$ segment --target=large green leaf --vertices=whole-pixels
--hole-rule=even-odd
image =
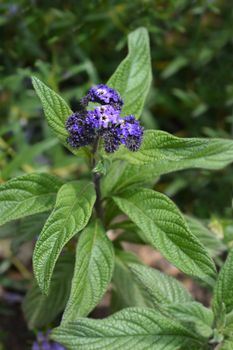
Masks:
[[[233,141],[224,139],[180,138],[163,131],[148,130],[146,131],[142,145],[139,151],[135,152],[131,152],[122,147],[113,157],[123,159],[135,165],[150,165],[154,175],[156,176],[178,170],[189,168],[220,169],[233,161]]]
[[[32,287],[27,294],[23,304],[23,309],[29,328],[40,328],[48,324],[53,321],[58,314],[63,311],[67,302],[69,296],[74,265],[74,254],[67,253],[60,257],[54,271],[51,282],[51,287],[48,297],[41,293],[40,289],[35,282]]]
[[[152,78],[150,52],[148,32],[147,32],[146,28],[139,28],[128,35],[128,46],[129,52],[127,56],[118,67],[115,72],[109,80],[107,84],[117,90],[123,98],[124,102],[122,113],[124,115],[134,114],[138,118],[140,117],[151,83]]]
[[[157,249],[173,264],[185,273],[199,278],[211,284],[212,284],[215,278],[215,267],[213,261],[197,238],[191,233],[182,215],[176,206],[169,198],[162,194],[149,189],[140,189],[126,191],[118,197],[114,196],[113,199],[122,211],[141,229],[138,233],[145,242],[150,244]]]
[[[62,186],[62,181],[56,177],[48,174],[29,174],[19,177],[17,177],[5,183],[0,186],[0,225],[13,220],[23,217],[41,212],[50,210],[54,205],[58,189]]]
[[[45,224],[36,245],[33,257],[33,263],[35,275],[39,286],[43,292],[48,293],[51,278],[56,261],[64,246],[74,235],[85,227],[89,220],[91,215],[93,206],[96,198],[94,187],[92,183],[83,180],[68,183],[62,186],[58,193],[55,207]]]
[[[218,315],[219,310],[221,310],[223,304],[225,305],[227,313],[228,312],[230,312],[233,308],[233,272],[232,274],[233,268],[233,249],[231,249],[225,262],[218,276],[217,282],[215,286],[213,304],[216,315],[217,317]]]
[[[77,247],[75,270],[72,282],[72,287],[70,296],[63,318],[63,322],[68,322],[76,320],[79,317],[88,315],[91,310],[99,303],[105,292],[111,280],[114,264],[114,252],[112,243],[108,238],[100,222],[96,221],[86,227],[79,239]]]
[[[152,302],[154,307],[160,307],[161,304],[179,303],[183,303],[192,300],[192,296],[188,292],[182,284],[175,279],[170,276],[164,274],[150,267],[141,264],[129,263],[128,265],[134,277],[139,285],[147,291],[148,297]]]
[[[123,350],[177,350],[183,346],[192,344],[194,342],[198,343],[202,341],[201,337],[198,337],[185,327],[177,320],[171,319],[160,314],[154,310],[150,309],[136,308],[130,308],[119,312],[114,315],[103,320],[80,319],[75,322],[59,327],[52,332],[52,338],[64,345],[70,350],[75,350],[79,349],[86,350],[114,350],[118,349]]]

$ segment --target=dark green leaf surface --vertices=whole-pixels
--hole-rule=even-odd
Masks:
[[[190,168],[219,169],[225,166],[233,161],[233,141],[224,139],[180,138],[163,131],[147,130],[145,134],[142,146],[138,152],[131,152],[122,147],[115,155],[114,157],[126,160],[131,163],[137,165],[145,165],[149,164],[153,169],[154,176],[156,176],[178,170]]]
[[[182,271],[188,274],[199,278],[211,284],[212,284],[215,278],[215,265],[205,249],[196,237],[190,231],[182,215],[176,206],[169,198],[162,194],[149,189],[140,189],[134,190],[129,190],[122,193],[120,197],[112,197],[121,210],[142,230],[138,232],[145,242],[150,244],[161,252],[168,260]]]
[[[84,181],[76,181],[68,183],[62,186],[58,193],[55,207],[45,224],[36,245],[33,257],[33,263],[35,275],[39,286],[44,293],[48,293],[51,278],[56,261],[64,246],[74,235],[85,227],[89,220],[91,215],[93,206],[96,198],[94,187],[92,183],[82,180]]]
[[[70,350],[75,350],[79,349],[86,350],[138,350],[178,350],[183,346],[192,344],[193,340],[195,342],[201,341],[200,336],[199,338],[177,320],[173,320],[158,313],[154,310],[150,309],[136,308],[130,308],[119,312],[112,316],[104,320],[79,319],[77,321],[58,328],[53,331],[52,337]]]
[[[62,181],[56,177],[48,174],[30,174],[15,178],[5,183],[0,186],[0,225],[13,220],[30,215],[50,210],[54,206],[57,192],[62,185]]]
[[[100,301],[106,291],[112,276],[114,264],[114,252],[112,243],[108,238],[103,228],[99,222],[95,221],[87,226],[82,233],[78,242],[76,256],[76,261],[70,297],[63,317],[63,323],[66,322],[74,321],[79,317],[88,315],[92,310]]]
[[[122,111],[122,115],[134,114],[136,118],[140,117],[151,83],[152,78],[149,39],[148,33],[146,28],[138,28],[138,29],[130,33],[128,37],[128,46],[129,52],[126,58],[121,63],[110,79],[107,84],[118,91],[124,100],[124,105]]]

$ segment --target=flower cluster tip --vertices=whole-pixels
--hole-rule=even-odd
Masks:
[[[140,124],[132,114],[123,118],[120,115],[123,104],[123,100],[117,91],[107,86],[108,85],[99,84],[88,91],[87,95],[82,98],[81,103],[83,107],[81,111],[73,113],[66,121],[66,128],[69,134],[67,141],[72,148],[77,148],[93,144],[96,139],[100,137],[103,139],[105,151],[108,153],[112,153],[116,151],[122,143],[124,145],[131,151],[137,151],[141,145],[143,137],[143,129]],[[95,110],[87,110],[89,102],[97,103],[100,104],[93,109]]]

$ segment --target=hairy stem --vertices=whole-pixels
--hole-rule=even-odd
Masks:
[[[96,213],[99,219],[103,222],[103,209],[101,200],[101,196],[100,181],[101,175],[98,173],[94,172],[93,175],[93,180],[95,188],[96,194],[96,198],[95,207]],[[97,162],[96,158],[98,147],[99,142],[99,138],[97,138],[94,143],[93,148],[93,152],[92,150],[93,156],[92,164],[92,168],[93,170],[96,165],[96,161]]]

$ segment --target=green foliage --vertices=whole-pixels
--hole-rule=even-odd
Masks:
[[[145,28],[140,28],[128,35],[128,43],[129,51],[128,55],[121,63],[110,79],[107,84],[117,90],[123,98],[124,104],[122,111],[123,116],[133,114],[135,117],[140,118],[151,83],[152,78],[151,73],[150,50],[148,33]]]
[[[179,138],[162,131],[149,130],[145,134],[144,140],[142,146],[139,151],[134,153],[121,149],[114,157],[126,160],[131,163],[136,165],[153,164],[154,168],[153,170],[155,176],[161,175],[173,171],[189,168],[220,169],[233,161],[233,141],[222,139]]]
[[[76,256],[76,261],[72,283],[71,293],[63,316],[63,323],[74,321],[82,316],[87,316],[100,301],[104,294],[111,280],[114,264],[114,253],[112,243],[106,236],[104,229],[98,221],[96,221],[88,225],[81,234],[78,242]]]
[[[34,272],[39,286],[44,293],[47,294],[49,289],[51,279],[54,267],[60,253],[65,245],[73,236],[84,228],[88,222],[90,218],[95,200],[96,197],[93,184],[86,181],[73,181],[62,186],[58,193],[56,203],[53,211],[46,222],[38,240],[35,248],[33,260]]]
[[[227,312],[229,312],[233,310],[233,293],[232,289],[233,279],[232,268],[233,270],[233,250],[230,250],[227,259],[220,272],[215,286],[214,293],[214,297],[213,304],[216,315],[216,317],[224,304],[225,307]]]
[[[119,207],[141,230],[141,237],[145,242],[150,244],[157,249],[173,264],[186,273],[207,281],[211,284],[214,280],[215,276],[215,269],[214,264],[204,247],[188,228],[181,214],[172,201],[164,195],[149,189],[140,189],[136,191],[130,190],[123,193],[118,197],[113,198]]]
[[[141,286],[141,288],[145,289],[148,294],[148,299],[152,301],[154,308],[159,308],[161,304],[184,303],[192,301],[192,297],[184,287],[177,280],[158,271],[149,267],[134,263],[130,263],[129,267],[133,274],[135,279]]]
[[[31,174],[13,179],[6,183],[0,186],[0,225],[13,220],[30,215],[46,211],[52,208],[55,202],[57,192],[62,184],[61,180],[53,176],[46,174]]]
[[[130,308],[119,312],[112,316],[104,320],[91,320],[81,318],[77,321],[58,328],[53,331],[53,338],[69,348],[70,350],[74,350],[80,347],[84,350],[87,349],[99,349],[99,348],[108,350],[115,349],[116,346],[121,349],[132,349],[173,350],[177,350],[186,345],[194,343],[199,343],[201,339],[192,333],[189,329],[184,327],[179,321],[166,317],[151,309]]]
[[[49,125],[52,129],[61,142],[65,145],[67,145],[66,140],[68,134],[65,128],[65,122],[68,116],[72,114],[72,112],[70,108],[64,100],[57,94],[43,83],[37,78],[33,76],[32,81],[33,85],[42,103],[45,114]]]

